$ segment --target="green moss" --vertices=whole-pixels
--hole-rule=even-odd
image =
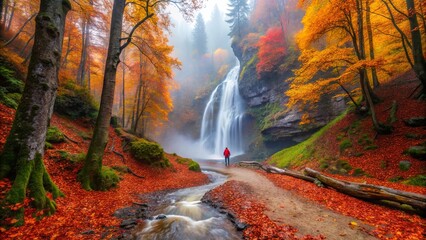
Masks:
[[[412,177],[404,181],[403,183],[409,185],[419,186],[426,187],[426,175],[419,175]]]
[[[374,150],[378,148],[378,146],[376,145],[370,145],[365,147],[364,146],[364,150]]]
[[[363,134],[361,137],[361,138],[358,139],[358,144],[361,145],[371,145],[373,142],[367,134]]]
[[[254,55],[253,55],[251,59],[244,65],[240,73],[239,78],[239,79],[243,79],[243,78],[245,74],[247,69],[253,64],[254,64],[257,58],[257,54],[256,54]]]
[[[99,190],[108,190],[112,188],[117,186],[120,180],[119,177],[113,169],[106,166],[102,166],[101,173],[101,178],[100,183]]]
[[[397,176],[390,178],[389,181],[392,182],[399,182],[403,180],[404,178],[401,176]]]
[[[338,160],[336,164],[337,169],[344,169],[344,170],[348,171],[352,170],[352,166],[346,161],[342,160]]]
[[[340,153],[341,152],[342,152],[347,149],[351,147],[352,147],[352,142],[348,139],[343,139],[339,146]]]
[[[163,149],[159,144],[142,139],[138,140],[131,143],[130,151],[135,158],[139,161],[147,164],[151,164],[155,166],[163,167],[167,167],[170,166],[170,162],[165,158]]]
[[[193,161],[189,164],[189,170],[198,172],[202,171],[201,170],[200,166],[197,162]]]
[[[296,165],[310,158],[312,153],[312,149],[315,143],[327,130],[333,126],[338,122],[343,119],[346,114],[347,113],[343,113],[325,126],[315,133],[309,138],[303,142],[289,148],[284,149],[271,156],[270,160],[269,160],[271,164],[275,164],[278,167],[283,168],[287,167],[291,165]]]
[[[45,149],[53,149],[53,145],[51,143],[47,142],[45,142]]]
[[[112,116],[110,120],[110,125],[114,128],[116,128],[120,127],[118,117],[116,116]]]
[[[356,157],[360,157],[364,155],[364,153],[360,152],[358,152],[353,155]]]
[[[322,169],[323,170],[328,168],[330,166],[328,162],[329,161],[323,160],[320,161],[320,167],[319,165],[320,169]]]
[[[12,108],[17,109],[19,104],[22,92],[23,92],[24,84],[23,82],[15,77],[15,72],[8,66],[3,64],[7,64],[4,59],[0,59],[0,102],[7,106]]]
[[[46,140],[47,142],[52,143],[60,143],[65,141],[65,137],[63,133],[56,127],[49,127],[47,131]]]
[[[72,162],[74,163],[83,162],[86,156],[86,154],[85,153],[71,154],[66,151],[62,150],[60,150],[58,151],[60,158],[59,160],[63,160]]]
[[[354,176],[362,176],[366,175],[364,171],[362,169],[358,168],[354,169],[354,170],[352,174]]]
[[[413,146],[404,151],[405,154],[408,154],[414,158],[419,159],[426,159],[426,147],[421,145],[417,146]]]
[[[276,102],[272,103],[269,103],[256,108],[252,108],[249,110],[249,114],[251,114],[256,119],[256,123],[258,127],[261,131],[266,129],[271,126],[274,122],[277,114],[281,111],[283,110],[283,109],[280,103]]]
[[[411,165],[412,165],[410,161],[400,161],[399,164],[399,169],[403,171],[408,171],[410,169]]]
[[[123,165],[124,166],[112,166],[111,168],[120,173],[127,173],[129,172],[129,168],[128,167]]]
[[[192,159],[179,157],[175,160],[180,164],[188,165],[189,166],[188,169],[192,171],[200,172],[201,170],[200,165]]]
[[[342,142],[342,140],[345,136],[345,134],[344,133],[340,133],[336,136],[336,140],[340,142],[341,140]]]
[[[76,85],[73,81],[68,81],[64,83],[66,84],[60,86],[58,91],[58,95],[55,102],[54,108],[55,112],[73,119],[83,118],[87,118],[94,122],[97,116],[98,108],[93,98],[87,89]]]

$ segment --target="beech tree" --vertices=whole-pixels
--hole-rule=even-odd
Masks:
[[[41,0],[39,13],[36,18],[36,26],[33,49],[24,90],[21,101],[16,113],[14,122],[0,158],[0,178],[10,178],[13,182],[12,188],[7,194],[4,204],[9,206],[19,204],[17,210],[6,208],[4,216],[12,216],[15,220],[15,225],[22,225],[24,213],[23,204],[28,189],[34,205],[39,210],[43,210],[44,214],[48,215],[54,212],[56,207],[55,202],[47,197],[46,191],[52,192],[53,199],[63,195],[51,179],[45,168],[43,161],[44,150],[47,128],[50,122],[58,84],[58,75],[66,14],[72,8],[69,0]]]
[[[105,189],[102,185],[102,174],[101,170],[104,151],[108,140],[108,132],[114,100],[114,95],[116,80],[117,67],[120,61],[119,56],[124,49],[131,44],[136,30],[143,24],[154,16],[156,12],[171,4],[178,6],[179,10],[187,17],[192,16],[193,11],[201,7],[202,0],[183,0],[179,1],[165,0],[145,0],[133,1],[126,3],[126,0],[115,0],[113,5],[108,50],[107,55],[99,113],[96,122],[93,135],[85,161],[83,168],[79,174],[79,178],[84,189],[89,190],[96,190]],[[137,9],[141,17],[139,21],[132,27],[127,37],[122,38],[121,36],[123,25],[123,17],[126,6],[135,8],[133,10]]]

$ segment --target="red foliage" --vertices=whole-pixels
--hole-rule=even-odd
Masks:
[[[272,221],[264,212],[266,209],[264,204],[255,200],[255,196],[252,195],[249,187],[242,182],[231,180],[207,193],[214,202],[221,203],[227,209],[233,211],[240,220],[249,226],[244,230],[243,235],[244,239],[299,239],[296,236],[297,229],[291,226],[282,224],[278,224]],[[325,239],[321,236],[313,237],[313,236],[308,235],[301,238],[300,239]]]
[[[275,174],[268,174],[262,172],[266,177],[272,181],[278,186],[285,189],[293,191],[326,207],[342,214],[356,218],[368,224],[377,227],[371,232],[377,237],[381,239],[422,239],[426,233],[425,229],[426,225],[426,219],[397,210],[392,209],[357,199],[341,193],[329,188],[322,188],[318,187],[314,184],[298,179],[286,176]],[[417,186],[418,192],[425,193],[425,189]]]
[[[111,215],[115,210],[139,201],[138,194],[170,189],[175,189],[200,185],[208,182],[207,176],[201,173],[189,171],[188,166],[177,163],[175,156],[167,155],[173,166],[169,169],[159,169],[138,163],[130,154],[123,152],[121,139],[111,127],[109,134],[110,138],[105,152],[103,164],[108,166],[127,165],[136,173],[145,177],[141,179],[129,174],[122,175],[123,180],[119,183],[119,187],[106,192],[88,191],[83,190],[76,178],[82,165],[58,159],[58,150],[64,150],[70,153],[86,152],[90,140],[85,140],[81,137],[81,133],[88,134],[89,130],[70,120],[54,115],[52,119],[51,124],[57,127],[70,138],[80,143],[67,142],[55,144],[53,149],[46,151],[44,163],[53,180],[65,195],[65,197],[57,199],[57,212],[51,216],[38,221],[32,216],[36,209],[30,208],[25,208],[25,225],[21,227],[7,230],[0,228],[0,239],[100,239],[102,232],[107,239],[118,233],[119,220]],[[10,130],[12,122],[11,114],[12,110],[0,104],[0,149],[4,144],[6,136]],[[12,183],[2,180],[0,184],[0,202]],[[125,157],[126,165],[122,162],[121,158],[112,152],[112,150],[122,153]],[[85,235],[81,233],[89,229],[93,230],[95,234]],[[30,198],[24,203],[29,204]]]
[[[280,27],[271,27],[266,33],[266,35],[261,37],[258,43],[259,50],[258,54],[259,60],[258,64],[256,66],[256,70],[259,76],[263,73],[267,73],[276,70],[283,61],[286,53],[285,42],[283,31]]]

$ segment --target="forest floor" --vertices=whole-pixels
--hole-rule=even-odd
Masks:
[[[118,187],[106,192],[94,191],[84,191],[77,179],[77,174],[83,163],[75,163],[61,159],[60,155],[64,152],[75,154],[86,152],[90,141],[89,137],[91,130],[86,123],[80,121],[76,122],[59,116],[54,115],[50,124],[57,127],[72,140],[78,142],[67,141],[63,143],[54,144],[52,149],[47,150],[44,159],[45,165],[53,180],[65,195],[65,197],[56,199],[57,207],[56,213],[39,221],[32,217],[33,209],[26,207],[25,216],[25,225],[21,227],[8,229],[0,228],[0,239],[98,239],[102,237],[108,239],[121,233],[119,226],[121,221],[113,216],[115,210],[132,205],[133,202],[139,202],[138,194],[196,186],[207,183],[209,179],[205,174],[188,170],[188,166],[177,162],[176,156],[167,155],[173,166],[167,169],[154,168],[137,162],[129,153],[123,151],[121,139],[111,127],[110,132],[110,137],[105,154],[103,164],[107,166],[128,166],[137,174],[145,177],[139,178],[129,174],[123,174]],[[3,147],[13,122],[14,110],[0,104],[0,152]],[[10,187],[10,181],[0,181],[0,201],[4,198],[5,194]],[[125,158],[125,164],[118,155],[114,154],[113,150],[122,153]],[[30,204],[28,199],[25,204]]]

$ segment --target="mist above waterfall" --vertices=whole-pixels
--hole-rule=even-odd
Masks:
[[[167,140],[162,143],[167,152],[175,152],[182,156],[200,159],[222,159],[222,152],[226,146],[231,150],[231,156],[236,156],[244,153],[244,147],[242,134],[243,128],[244,105],[238,89],[238,80],[240,67],[238,63],[226,76],[226,78],[213,90],[205,107],[202,119],[200,139],[192,140],[188,137],[181,134],[168,134]]]

